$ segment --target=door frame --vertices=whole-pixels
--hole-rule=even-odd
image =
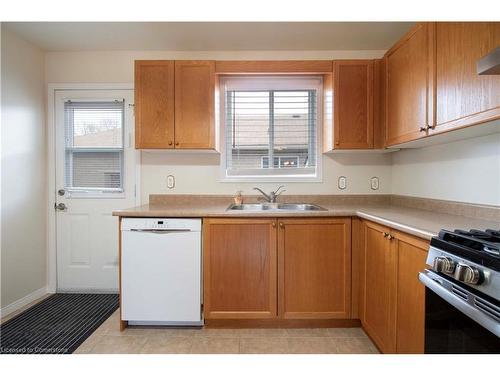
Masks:
[[[134,90],[134,83],[113,83],[109,84],[103,83],[49,83],[47,86],[47,172],[48,179],[47,192],[47,203],[48,207],[47,216],[47,293],[56,293],[57,289],[57,256],[56,217],[56,213],[53,208],[56,201],[56,151],[55,153],[56,141],[55,107],[56,105],[55,96],[58,91],[108,90]],[[140,150],[136,150],[135,165],[135,204],[140,206],[141,198],[141,186],[140,182],[141,172],[141,154]]]

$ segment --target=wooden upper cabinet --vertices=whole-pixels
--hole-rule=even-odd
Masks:
[[[278,239],[279,311],[279,317],[287,319],[301,319],[305,318],[314,319],[350,318],[351,282],[351,218],[331,218],[309,219],[279,219]]]
[[[393,145],[417,139],[427,135],[427,129],[433,125],[434,109],[434,28],[434,23],[419,23],[385,54],[386,76],[386,145]]]
[[[333,90],[334,102],[333,108],[334,114],[334,149],[371,149],[374,145],[373,96],[374,68],[374,60],[344,60],[342,61],[334,61],[334,86]]]
[[[437,91],[436,104],[436,126],[430,133],[441,132],[490,120],[500,118],[500,75],[478,75],[476,71],[476,64],[478,60],[500,45],[500,22],[439,22],[436,26],[436,87]]]
[[[395,246],[395,241],[390,240],[383,234],[388,233],[388,229],[380,225],[365,221],[364,230],[364,249],[363,254],[364,260],[362,269],[364,270],[363,281],[363,310],[361,314],[363,326],[367,332],[383,353],[396,353],[396,308],[397,288],[396,284],[397,268],[397,256]]]
[[[398,262],[397,281],[397,312],[396,345],[397,353],[408,354],[420,354],[424,353],[425,320],[425,286],[418,280],[418,273],[426,268],[427,251],[429,246],[429,242],[400,232],[395,232],[394,235],[396,241]]]
[[[203,224],[204,292],[204,317],[209,319],[277,318],[277,257],[276,224],[275,219],[206,219]]]
[[[215,84],[215,61],[175,61],[175,148],[182,149],[211,149],[215,148],[215,121],[214,116],[215,104],[214,100]]]
[[[163,149],[174,148],[174,61],[169,61],[157,60],[159,61],[135,61],[135,147],[139,149]]]

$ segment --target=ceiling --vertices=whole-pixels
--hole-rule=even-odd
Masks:
[[[117,50],[161,50],[184,51],[212,51],[279,50],[386,50],[412,26],[413,22],[229,22],[75,22],[13,22],[1,24],[42,49],[48,51]]]

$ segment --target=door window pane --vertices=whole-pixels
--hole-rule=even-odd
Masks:
[[[123,142],[124,102],[120,101],[95,102],[87,101],[66,101],[65,106],[65,186],[66,190],[93,191],[123,191]]]

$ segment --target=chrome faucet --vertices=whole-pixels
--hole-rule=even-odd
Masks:
[[[259,188],[255,187],[252,189],[259,191],[264,197],[267,202],[272,203],[276,203],[277,197],[287,190],[283,190],[279,191],[285,186],[281,185],[275,191],[272,191],[268,194],[267,194]]]

